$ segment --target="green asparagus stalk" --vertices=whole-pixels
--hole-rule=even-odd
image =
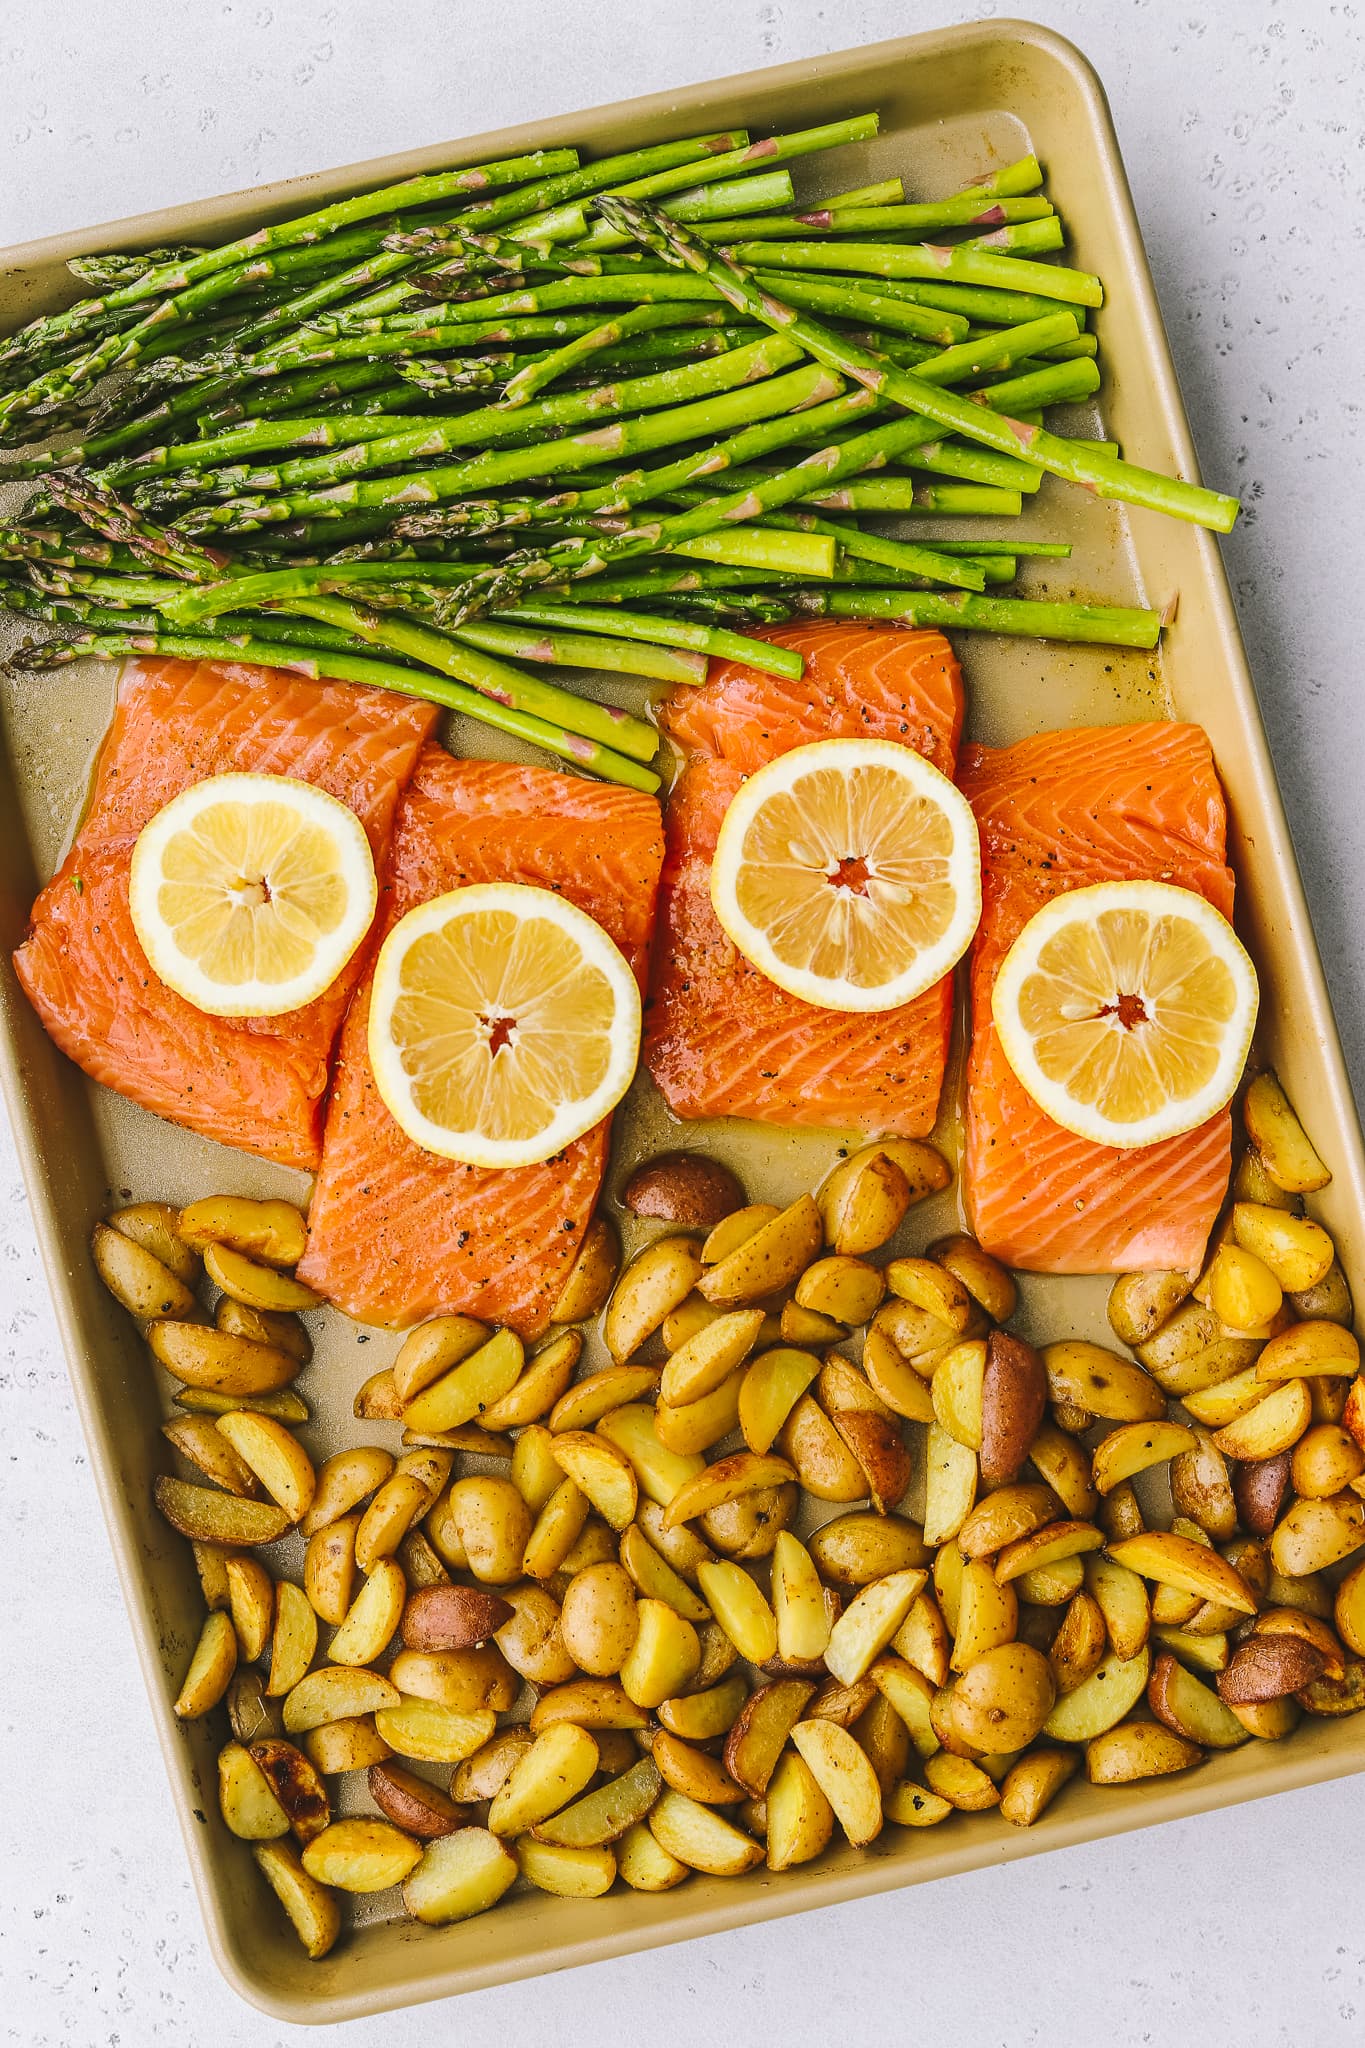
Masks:
[[[707,656],[616,637],[606,637],[579,631],[536,631],[509,621],[474,620],[456,636],[461,643],[490,654],[528,662],[638,675],[677,684],[700,684],[706,682]]]
[[[804,666],[802,656],[790,650],[700,624],[608,609],[596,609],[589,605],[528,602],[500,612],[497,617],[552,630],[579,630],[687,649],[719,658],[742,661],[762,672],[794,680],[801,676]]]
[[[790,593],[796,610],[812,615],[854,619],[883,620],[900,625],[975,628],[1014,637],[1031,637],[1147,649],[1155,647],[1161,631],[1161,615],[1154,611],[975,596],[967,593],[910,593],[900,590],[815,589]]]
[[[900,244],[871,244],[840,242],[775,242],[746,241],[728,251],[734,265],[813,271],[832,271],[890,279],[943,280],[1004,291],[1030,292],[1068,303],[1096,307],[1104,303],[1101,279],[1090,273],[998,255],[965,245]]]
[[[883,366],[865,352],[761,290],[740,266],[715,257],[677,224],[628,202],[605,198],[598,203],[611,220],[630,225],[645,246],[670,250],[677,261],[717,284],[732,305],[798,341],[817,359],[862,383],[865,387],[948,430],[1008,453],[1022,453],[1045,470],[1108,496],[1226,532],[1231,528],[1239,509],[1237,499],[1151,472],[1095,450],[1081,449],[1042,428],[1024,427],[894,366]]]
[[[664,325],[659,316],[664,311],[671,315],[672,308],[665,309],[652,305],[644,305],[614,317],[546,354],[517,372],[508,380],[498,404],[508,410],[522,408],[533,397],[565,374],[631,336]]]
[[[803,242],[813,234],[836,233],[840,236],[882,234],[913,240],[940,230],[970,225],[996,229],[1008,223],[1035,222],[1053,215],[1052,203],[1041,197],[1013,198],[988,202],[958,196],[939,202],[906,205],[829,207],[828,203],[788,214],[772,214],[753,224],[742,218],[713,219],[695,223],[699,239],[724,244],[751,239]]]

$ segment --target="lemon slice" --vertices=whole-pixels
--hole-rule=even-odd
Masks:
[[[321,996],[346,964],[370,928],[378,898],[374,862],[364,827],[348,807],[311,783],[264,774],[224,774],[194,785],[169,802],[142,829],[132,855],[129,886],[132,923],[152,967],[163,981],[202,1012],[224,1016],[273,1016],[293,1010]]]
[[[718,920],[734,944],[769,980],[810,1004],[833,1010],[871,1012],[903,1005],[943,977],[964,953],[980,919],[980,843],[971,807],[953,784],[913,750],[894,742],[840,738],[794,749],[761,768],[738,790],[723,819],[712,867],[711,898]]]
[[[1230,1101],[1243,1070],[1258,1011],[1258,986],[1254,966],[1226,919],[1198,894],[1163,883],[1136,881],[1094,885],[1057,897],[1034,915],[1011,947],[997,975],[991,1003],[1005,1057],[1023,1086],[1056,1124],[1109,1147],[1138,1148],[1195,1128]]]
[[[383,1101],[408,1137],[428,1151],[482,1168],[510,1168],[548,1159],[601,1120],[623,1096],[635,1073],[641,1032],[641,999],[633,971],[607,933],[587,914],[550,891],[515,883],[464,887],[411,910],[388,934],[376,965],[368,1026],[371,1065]]]

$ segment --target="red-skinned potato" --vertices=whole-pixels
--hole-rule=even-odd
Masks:
[[[1022,1468],[1047,1407],[1048,1383],[1042,1359],[1034,1348],[1008,1331],[992,1330],[986,1341],[986,1357],[982,1393],[982,1441],[979,1459],[982,1481],[988,1486],[1014,1481]]]
[[[1267,1459],[1242,1463],[1234,1467],[1232,1484],[1239,1520],[1251,1536],[1270,1537],[1279,1518],[1290,1483],[1292,1448]]]
[[[621,1198],[624,1206],[638,1216],[679,1225],[687,1229],[708,1231],[744,1204],[744,1192],[734,1174],[719,1161],[684,1151],[660,1154],[638,1167],[627,1183]]]

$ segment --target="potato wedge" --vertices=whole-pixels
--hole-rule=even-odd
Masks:
[[[956,1810],[967,1812],[985,1811],[998,1805],[1001,1797],[998,1787],[978,1762],[944,1749],[924,1761],[924,1774],[928,1788]]]
[[[836,1431],[852,1453],[864,1476],[866,1491],[879,1515],[887,1513],[901,1501],[909,1485],[913,1470],[910,1454],[897,1419],[870,1408],[837,1410],[831,1418]]]
[[[1311,1424],[1312,1410],[1308,1386],[1302,1379],[1290,1379],[1276,1387],[1245,1414],[1217,1431],[1212,1440],[1226,1457],[1253,1463],[1262,1463],[1292,1449]]]
[[[372,1767],[389,1759],[392,1753],[375,1727],[371,1717],[358,1717],[323,1724],[303,1737],[302,1746],[311,1764],[324,1777]]]
[[[620,1246],[615,1228],[608,1218],[598,1215],[590,1223],[582,1239],[576,1258],[566,1278],[550,1318],[551,1324],[570,1324],[585,1321],[597,1314],[610,1296],[620,1262]]]
[[[296,1206],[283,1200],[255,1200],[234,1196],[216,1196],[201,1199],[180,1210],[176,1227],[180,1239],[200,1253],[215,1243],[276,1266],[293,1266],[302,1258],[308,1240],[305,1218]]]
[[[192,1289],[200,1275],[201,1263],[198,1253],[178,1234],[179,1211],[169,1204],[156,1201],[146,1201],[125,1206],[111,1212],[105,1220],[107,1225],[153,1256],[188,1289]]]
[[[887,1283],[882,1273],[868,1262],[842,1254],[833,1254],[810,1264],[796,1283],[795,1300],[797,1305],[840,1326],[858,1327],[868,1321],[881,1303]]]
[[[1274,1530],[1270,1540],[1271,1557],[1276,1570],[1288,1578],[1301,1578],[1324,1570],[1351,1555],[1365,1543],[1365,1500],[1349,1492],[1325,1500],[1301,1499],[1294,1502]]]
[[[651,1709],[684,1690],[699,1668],[701,1657],[699,1638],[693,1625],[664,1602],[644,1598],[636,1603],[638,1627],[635,1639],[619,1671],[619,1683],[627,1696],[638,1708]]]
[[[864,1499],[867,1495],[867,1478],[862,1466],[822,1408],[809,1393],[798,1398],[779,1434],[778,1444],[804,1490],[817,1499],[841,1503]]]
[[[777,1648],[777,1626],[773,1610],[752,1577],[739,1564],[726,1560],[718,1560],[699,1566],[699,1582],[716,1620],[740,1654],[753,1664],[764,1664],[775,1655]]]
[[[312,1339],[297,1314],[272,1312],[249,1307],[224,1294],[215,1305],[214,1324],[220,1332],[285,1351],[298,1360],[301,1366],[308,1364],[313,1356]],[[281,1420],[303,1420],[307,1417],[279,1414]]]
[[[510,1393],[520,1377],[525,1356],[522,1341],[512,1330],[502,1329],[402,1405],[402,1418],[410,1429],[425,1432],[445,1432],[474,1421]]]
[[[1317,1223],[1264,1203],[1237,1201],[1232,1209],[1232,1224],[1235,1241],[1267,1266],[1286,1293],[1298,1293],[1314,1287],[1325,1278],[1335,1261],[1335,1249],[1328,1233]]]
[[[227,1614],[220,1611],[207,1615],[173,1708],[178,1717],[185,1720],[201,1718],[215,1707],[226,1693],[236,1668],[238,1652],[237,1640],[232,1622]]]
[[[258,1261],[227,1245],[212,1242],[202,1252],[206,1277],[225,1294],[243,1306],[267,1313],[296,1313],[320,1306],[320,1297],[290,1274]]]
[[[737,1420],[749,1450],[758,1456],[770,1450],[796,1405],[819,1372],[821,1361],[812,1351],[784,1345],[767,1350],[746,1367],[738,1390]]]
[[[1300,1705],[1316,1716],[1334,1718],[1350,1715],[1365,1709],[1365,1665],[1353,1658],[1348,1663],[1341,1679],[1332,1679],[1325,1673],[1305,1687],[1295,1697]]]
[[[1264,1262],[1231,1240],[1219,1246],[1196,1291],[1227,1329],[1248,1331],[1270,1323],[1279,1316],[1284,1295],[1281,1286]]]
[[[398,1396],[392,1370],[387,1368],[370,1376],[356,1393],[353,1403],[353,1412],[357,1419],[364,1420],[399,1421],[403,1420],[403,1405]]]
[[[265,1736],[250,1744],[250,1754],[267,1779],[276,1799],[287,1815],[292,1829],[301,1844],[310,1841],[327,1827],[331,1818],[330,1800],[320,1773],[307,1756],[290,1741]]]
[[[529,1725],[533,1735],[537,1735],[556,1721],[570,1721],[589,1730],[641,1729],[647,1726],[649,1716],[627,1694],[619,1679],[579,1679],[554,1686],[542,1693],[531,1715]]]
[[[1160,1626],[1153,1630],[1154,1640],[1190,1669],[1215,1676],[1227,1667],[1231,1653],[1227,1633],[1195,1634],[1186,1629]]]
[[[1087,1742],[1085,1757],[1087,1779],[1093,1784],[1122,1784],[1182,1771],[1203,1761],[1204,1753],[1197,1745],[1159,1723],[1140,1721],[1113,1727]]]
[[[247,1548],[275,1542],[289,1530],[292,1520],[285,1510],[271,1502],[247,1500],[212,1489],[199,1487],[160,1474],[153,1485],[154,1503],[165,1520],[179,1533],[194,1542],[229,1547]]]
[[[1051,1486],[1025,1483],[1007,1483],[998,1487],[978,1502],[958,1532],[957,1546],[965,1558],[989,1557],[1011,1544],[1058,1520],[1060,1503]]]
[[[835,1252],[860,1256],[877,1249],[893,1235],[912,1204],[947,1187],[952,1179],[950,1165],[932,1146],[916,1140],[888,1140],[863,1148],[833,1170],[817,1193],[826,1240]]]
[[[1049,1648],[1048,1657],[1058,1695],[1073,1691],[1097,1668],[1106,1651],[1107,1633],[1103,1611],[1094,1596],[1081,1590],[1068,1603],[1061,1625]]]
[[[218,1428],[271,1497],[287,1515],[291,1524],[300,1522],[312,1503],[316,1487],[316,1474],[311,1458],[290,1431],[276,1419],[244,1409],[219,1417]]]
[[[380,1706],[375,1712],[375,1726],[395,1753],[418,1761],[458,1764],[475,1753],[489,1739],[496,1725],[496,1715],[492,1708],[461,1712],[427,1699],[400,1694],[397,1706]]]
[[[647,1597],[662,1600],[694,1623],[707,1619],[709,1612],[703,1600],[646,1537],[640,1523],[636,1520],[622,1533],[619,1550],[620,1561],[638,1592]]]
[[[269,1673],[266,1690],[269,1696],[283,1698],[307,1673],[316,1653],[318,1630],[316,1614],[302,1590],[291,1581],[282,1579],[275,1590],[275,1604]]]
[[[884,1405],[903,1419],[927,1423],[934,1419],[931,1385],[912,1364],[907,1362],[885,1331],[874,1324],[865,1334],[861,1359],[863,1373],[873,1391]]]
[[[226,1566],[227,1552],[213,1544],[192,1542],[191,1549],[205,1607],[208,1612],[226,1611],[230,1603]]]
[[[1084,1557],[1078,1553],[1051,1562],[1040,1564],[1022,1572],[1014,1583],[1019,1597],[1026,1607],[1043,1609],[1066,1606],[1082,1588],[1084,1581]]]
[[[1331,1320],[1350,1327],[1355,1319],[1351,1290],[1339,1262],[1334,1260],[1332,1267],[1313,1287],[1296,1291],[1290,1297],[1291,1305],[1299,1316],[1308,1319]]]
[[[882,1795],[872,1764],[853,1736],[836,1722],[822,1719],[798,1722],[792,1731],[792,1744],[808,1766],[851,1844],[864,1847],[880,1833],[883,1823]]]
[[[636,1640],[639,1627],[634,1585],[625,1569],[617,1562],[601,1562],[573,1575],[561,1604],[561,1631],[565,1647],[580,1669],[593,1676],[613,1676],[620,1671]]]
[[[1177,1510],[1197,1523],[1215,1543],[1230,1540],[1237,1532],[1239,1516],[1232,1480],[1224,1454],[1207,1434],[1196,1431],[1194,1444],[1173,1459],[1170,1472],[1172,1497]]]
[[[161,1364],[189,1387],[232,1396],[262,1395],[288,1386],[301,1370],[300,1361],[287,1351],[260,1344],[190,1321],[159,1320],[150,1324],[146,1333],[149,1348]]]
[[[1280,1188],[1293,1193],[1313,1192],[1329,1184],[1331,1173],[1313,1147],[1276,1076],[1268,1070],[1255,1076],[1243,1097],[1243,1119],[1247,1134],[1270,1178]]]
[[[926,1452],[926,1484],[923,1534],[926,1545],[935,1548],[956,1536],[975,1503],[978,1479],[978,1462],[975,1452],[957,1440],[935,1422],[928,1429]]]
[[[911,1780],[903,1780],[891,1788],[884,1801],[885,1818],[894,1824],[918,1828],[934,1826],[945,1820],[956,1810],[950,1801]]]
[[[1150,1339],[1191,1294],[1197,1275],[1189,1272],[1152,1271],[1122,1274],[1116,1279],[1108,1299],[1108,1315],[1111,1327],[1120,1341],[1134,1349]]]
[[[302,1859],[305,1870],[319,1882],[350,1893],[367,1894],[384,1890],[401,1883],[421,1859],[421,1846],[387,1821],[356,1818],[335,1821],[304,1848]]]
[[[1109,1432],[1095,1449],[1092,1459],[1092,1479],[1098,1494],[1108,1495],[1120,1484],[1152,1466],[1165,1463],[1194,1448],[1198,1441],[1191,1429],[1179,1423],[1162,1421],[1123,1424]]]
[[[663,1371],[659,1387],[660,1400],[678,1408],[706,1396],[727,1381],[750,1354],[762,1328],[765,1314],[761,1309],[741,1309],[718,1313],[673,1351]]]
[[[1150,1675],[1151,1659],[1145,1644],[1126,1660],[1114,1653],[1105,1658],[1092,1674],[1075,1689],[1059,1697],[1044,1722],[1042,1732],[1053,1739],[1084,1744],[1118,1724],[1144,1694]]]
[[[281,1840],[256,1842],[253,1846],[253,1857],[283,1907],[309,1959],[318,1960],[331,1950],[341,1929],[340,1909],[332,1892],[306,1872],[294,1844]]]
[[[430,1842],[403,1886],[403,1902],[410,1916],[429,1925],[444,1926],[472,1917],[493,1907],[519,1875],[517,1859],[497,1836],[480,1827],[466,1827]]]
[[[789,1531],[781,1531],[774,1544],[771,1583],[771,1603],[776,1629],[776,1655],[786,1663],[801,1664],[822,1659],[829,1644],[831,1627],[825,1591],[809,1551]]]
[[[408,1584],[414,1590],[450,1583],[449,1572],[422,1528],[411,1528],[401,1541],[396,1554],[403,1567]]]
[[[716,1811],[666,1787],[649,1815],[648,1826],[657,1843],[670,1855],[688,1867],[715,1876],[738,1876],[764,1859],[764,1849]]]
[[[579,1850],[614,1842],[645,1818],[663,1790],[663,1780],[654,1759],[645,1756],[610,1782],[561,1807],[534,1825],[536,1840]],[[572,1725],[558,1722],[538,1742]]]
[[[459,1650],[426,1652],[403,1649],[392,1661],[387,1675],[404,1696],[433,1702],[459,1715],[486,1709],[504,1713],[511,1708],[520,1690],[519,1679],[495,1641]]]
[[[520,1834],[578,1798],[597,1772],[599,1757],[598,1745],[586,1730],[567,1720],[556,1722],[537,1735],[530,1749],[518,1760],[490,1806],[487,1825],[494,1834],[505,1836]]]
[[[512,1480],[490,1475],[469,1475],[453,1482],[426,1518],[428,1532],[453,1568],[459,1568],[438,1539],[435,1527],[442,1507],[454,1525],[468,1570],[483,1583],[501,1586],[511,1584],[521,1576],[522,1563],[533,1526],[530,1512]],[[372,1515],[383,1496],[382,1492],[370,1509]]]
[[[658,1710],[658,1719],[667,1730],[688,1741],[706,1743],[727,1734],[736,1721],[749,1695],[748,1681],[739,1672],[732,1672],[715,1683],[662,1702]],[[716,1624],[707,1625],[714,1631]]]
[[[777,1761],[766,1784],[766,1858],[769,1870],[781,1871],[811,1860],[829,1844],[835,1825],[835,1812],[808,1763],[795,1750],[787,1750]]]
[[[339,1626],[344,1620],[353,1598],[356,1571],[355,1546],[361,1516],[353,1512],[325,1525],[309,1538],[304,1560],[304,1590],[311,1606],[319,1618],[333,1626]]]
[[[738,1426],[740,1393],[745,1374],[740,1369],[712,1392],[681,1408],[674,1408],[661,1401],[655,1407],[655,1428],[660,1441],[668,1448],[682,1455],[701,1453],[713,1447]]]
[[[665,1509],[664,1526],[674,1527],[757,1491],[797,1480],[797,1471],[784,1459],[745,1452],[733,1454],[703,1469],[678,1489]]]
[[[327,1653],[334,1664],[362,1666],[375,1662],[387,1647],[403,1619],[407,1596],[406,1581],[401,1567],[393,1557],[380,1558],[359,1593],[351,1603]]]
[[[658,1238],[634,1258],[619,1276],[607,1305],[604,1334],[608,1350],[617,1364],[628,1361],[698,1285],[703,1270],[699,1245],[692,1236],[670,1235]]]
[[[661,1728],[653,1736],[651,1754],[666,1786],[704,1805],[739,1805],[746,1789],[736,1781],[718,1758]]]
[[[1048,1524],[1005,1546],[996,1556],[994,1570],[997,1583],[1004,1585],[1025,1575],[1102,1548],[1104,1540],[1103,1532],[1091,1522],[1062,1521]]]
[[[147,1247],[104,1222],[95,1224],[91,1242],[94,1265],[106,1288],[129,1314],[147,1325],[163,1317],[190,1324],[203,1316],[192,1288]]]
[[[1032,1751],[1013,1765],[1002,1781],[999,1809],[1002,1818],[1018,1828],[1034,1825],[1077,1768],[1079,1760],[1073,1751],[1046,1749]]]
[[[692,1874],[689,1867],[665,1850],[655,1839],[642,1819],[631,1825],[620,1838],[616,1848],[618,1875],[631,1889],[647,1893],[670,1891]]]
[[[1016,1481],[1047,1409],[1048,1381],[1039,1352],[1008,1331],[993,1330],[987,1338],[982,1390],[981,1480],[990,1487]]]
[[[1073,1437],[1049,1422],[1044,1422],[1037,1431],[1030,1449],[1030,1462],[1041,1478],[1059,1498],[1068,1516],[1073,1519],[1089,1520],[1096,1510],[1096,1498],[1090,1483],[1090,1457]]]
[[[1303,1710],[1296,1698],[1286,1698],[1252,1705],[1234,1704],[1231,1709],[1253,1737],[1263,1740],[1280,1740],[1293,1732],[1301,1720]]]
[[[1295,1491],[1303,1498],[1325,1499],[1343,1491],[1365,1471],[1365,1454],[1350,1434],[1337,1423],[1323,1422],[1311,1427],[1299,1441],[1292,1452],[1290,1472]]]
[[[813,1198],[805,1194],[742,1241],[725,1258],[704,1268],[695,1284],[703,1299],[717,1307],[747,1306],[791,1286],[822,1247],[821,1215]]]
[[[1299,1376],[1308,1378],[1324,1375],[1352,1379],[1360,1366],[1360,1346],[1352,1333],[1338,1324],[1327,1321],[1303,1321],[1290,1326],[1269,1340],[1257,1359],[1256,1369],[1258,1380],[1287,1381]]]
[[[286,1733],[297,1736],[332,1720],[360,1717],[384,1709],[397,1709],[401,1696],[397,1688],[378,1673],[349,1667],[326,1665],[307,1674],[285,1699],[282,1716]]]
[[[228,1716],[234,1737],[245,1746],[265,1736],[279,1736],[282,1732],[282,1719],[276,1704],[266,1697],[263,1675],[257,1670],[240,1662],[226,1693]]]
[[[970,1340],[954,1344],[941,1358],[933,1371],[931,1388],[934,1416],[940,1428],[961,1445],[977,1453],[982,1445],[984,1384],[987,1350],[984,1340]]]
[[[317,1531],[347,1515],[387,1480],[393,1471],[394,1459],[390,1452],[378,1446],[354,1446],[337,1453],[318,1468],[313,1499],[301,1523],[302,1533],[311,1538]]]
[[[1109,1557],[1143,1577],[1236,1609],[1238,1613],[1255,1614],[1257,1600],[1238,1571],[1211,1548],[1206,1548],[1181,1535],[1162,1531],[1150,1531],[1110,1546]]]
[[[973,1298],[962,1282],[946,1267],[929,1257],[894,1258],[885,1269],[885,1284],[896,1297],[921,1309],[949,1327],[958,1336],[964,1335],[973,1319]]]
[[[608,1891],[615,1880],[617,1869],[614,1853],[606,1845],[591,1847],[569,1847],[546,1843],[532,1836],[524,1836],[514,1845],[521,1876],[538,1889],[557,1896],[596,1898]]]
[[[552,1432],[587,1431],[613,1409],[653,1395],[659,1383],[660,1369],[656,1366],[627,1364],[613,1366],[589,1375],[566,1388],[549,1413],[548,1426]]]
[[[391,1761],[376,1762],[368,1771],[366,1790],[385,1818],[409,1835],[423,1842],[446,1837],[470,1823],[470,1809],[458,1805],[430,1781]]]
[[[242,1498],[261,1499],[264,1491],[250,1469],[232,1448],[212,1417],[200,1415],[182,1415],[162,1424],[162,1433],[177,1451],[216,1485]]]
[[[1053,1403],[1068,1403],[1102,1420],[1114,1422],[1151,1421],[1165,1418],[1165,1401],[1161,1389],[1141,1366],[1097,1345],[1079,1340],[1069,1340],[1044,1346],[1041,1355]]]
[[[707,1468],[699,1455],[684,1456],[667,1449],[658,1439],[653,1408],[630,1403],[603,1416],[595,1431],[623,1455],[634,1471],[640,1493],[666,1511],[680,1489]],[[673,1526],[661,1520],[660,1527]]]
[[[1218,1693],[1206,1686],[1164,1649],[1154,1660],[1147,1691],[1148,1705],[1158,1720],[1178,1734],[1208,1750],[1234,1748],[1246,1740],[1249,1732],[1220,1698],[1225,1674],[1220,1675]]]
[[[973,1559],[962,1566],[954,1597],[948,1601],[955,1610],[954,1645],[950,1669],[962,1673],[987,1650],[1014,1640],[1018,1624],[1018,1599],[1012,1586],[997,1581],[988,1562]]]
[[[623,1452],[602,1435],[585,1430],[568,1430],[554,1437],[553,1456],[563,1471],[612,1528],[621,1531],[633,1520],[638,1502],[638,1485],[633,1467]]]
[[[880,1516],[864,1509],[835,1517],[812,1533],[807,1546],[823,1577],[837,1585],[860,1586],[895,1571],[928,1565],[932,1557],[916,1525],[897,1515]]]
[[[255,1841],[278,1839],[291,1831],[289,1817],[277,1799],[266,1776],[247,1748],[235,1740],[225,1746],[218,1756],[218,1794],[220,1810],[227,1828],[241,1839]]]
[[[926,1572],[918,1567],[892,1573],[863,1587],[845,1609],[832,1629],[824,1656],[829,1671],[844,1684],[849,1684],[864,1674],[897,1633],[926,1584]]]
[[[1218,1694],[1228,1707],[1258,1705],[1297,1693],[1323,1675],[1326,1662],[1322,1649],[1302,1636],[1286,1634],[1252,1635],[1236,1647],[1226,1669],[1217,1677]]]
[[[1365,1657],[1365,1559],[1354,1566],[1341,1581],[1336,1590],[1334,1609],[1334,1617],[1338,1633],[1348,1649],[1358,1658]]]

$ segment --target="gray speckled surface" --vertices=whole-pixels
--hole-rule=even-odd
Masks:
[[[1058,0],[1031,10],[1085,47],[1107,80],[1206,474],[1242,489],[1248,508],[1227,553],[1353,1071],[1365,1083],[1362,763],[1350,515],[1361,442],[1362,183],[1365,179],[1365,6],[1325,0],[1272,8],[1252,0]],[[1365,1864],[1365,1786],[1348,1781],[1003,1870],[473,1998],[347,2029],[347,2042],[404,2048],[440,2034],[467,2047],[639,2042],[700,2048],[754,2036],[806,2044],[896,2033],[942,2048],[1082,2044],[1335,2048],[1365,2035],[1365,1950],[1358,1905]],[[1004,9],[913,0],[695,0],[674,8],[504,0],[486,13],[461,0],[198,0],[12,0],[0,24],[0,243],[425,141]],[[0,1808],[9,1840],[0,1873],[0,2039],[29,2048],[270,2048],[311,2038],[250,2013],[219,1983],[204,1947],[62,1367],[12,1148],[0,1129],[0,1392],[4,1400],[6,1682],[0,1692]]]

